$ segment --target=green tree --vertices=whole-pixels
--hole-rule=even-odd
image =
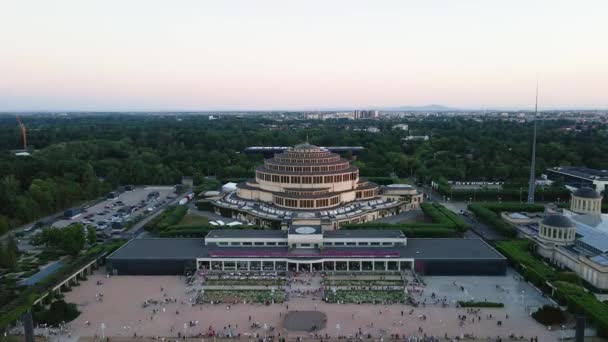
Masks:
[[[7,217],[3,215],[0,215],[0,235],[2,235],[10,230],[9,221]]]
[[[5,267],[3,268],[14,269],[17,265],[17,259],[16,255],[13,251],[9,249],[6,243],[0,243],[0,266]]]
[[[81,224],[73,224],[61,230],[61,248],[68,254],[74,256],[78,254],[83,248],[85,244],[86,240],[84,230]]]
[[[91,245],[95,244],[97,240],[97,236],[95,227],[91,226],[87,226],[87,233],[86,238],[89,245]]]
[[[6,244],[8,251],[13,253],[14,255],[18,255],[19,251],[18,246],[18,242],[13,234],[9,234],[7,238]]]

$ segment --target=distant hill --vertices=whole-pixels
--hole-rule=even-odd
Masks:
[[[382,110],[391,111],[457,111],[462,109],[460,109],[448,107],[442,105],[434,104],[428,104],[430,105],[418,106],[402,106],[396,107],[382,108]]]

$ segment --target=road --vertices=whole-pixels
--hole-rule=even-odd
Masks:
[[[492,229],[483,223],[477,220],[473,215],[465,216],[460,213],[467,210],[468,202],[461,202],[445,201],[444,197],[429,187],[418,188],[418,190],[425,194],[425,198],[443,205],[447,208],[461,217],[471,228],[464,236],[468,238],[481,238],[485,240],[490,240],[490,241],[503,239],[504,237],[497,233]]]

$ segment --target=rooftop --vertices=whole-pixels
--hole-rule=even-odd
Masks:
[[[571,228],[575,226],[571,220],[567,217],[563,215],[557,214],[551,214],[553,215],[548,215],[543,218],[541,222],[542,224],[553,227],[558,228]]]
[[[608,170],[601,170],[593,169],[585,167],[555,167],[548,169],[551,171],[569,175],[572,176],[592,180],[608,180]]]
[[[116,259],[148,259],[152,260],[165,259],[190,260],[199,257],[293,257],[315,258],[330,257],[336,258],[363,257],[372,257],[393,258],[398,257],[425,260],[435,259],[450,260],[459,259],[464,260],[495,259],[504,260],[505,258],[492,247],[480,239],[437,239],[433,238],[425,239],[408,239],[408,245],[404,246],[380,248],[376,247],[327,247],[322,250],[291,250],[286,247],[221,247],[211,244],[204,247],[202,239],[143,238],[145,239],[133,239],[109,256],[109,260]]]
[[[144,238],[138,239],[137,238],[129,241],[109,256],[108,259],[172,259],[185,260],[194,259],[198,256],[204,254],[204,245],[202,239]]]
[[[588,198],[594,199],[602,197],[601,196],[598,192],[591,188],[587,187],[582,187],[573,192],[573,195],[577,197]]]
[[[399,230],[374,230],[371,229],[367,230],[331,230],[323,232],[324,238],[405,238],[404,234]]]
[[[277,230],[263,230],[241,229],[219,229],[217,230],[213,230],[208,233],[207,238],[287,238],[287,231]]]

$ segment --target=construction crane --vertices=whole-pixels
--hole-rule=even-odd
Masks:
[[[18,123],[21,130],[22,139],[23,143],[23,150],[27,150],[27,144],[26,129],[25,125],[21,122],[19,115],[16,115],[16,118]]]

